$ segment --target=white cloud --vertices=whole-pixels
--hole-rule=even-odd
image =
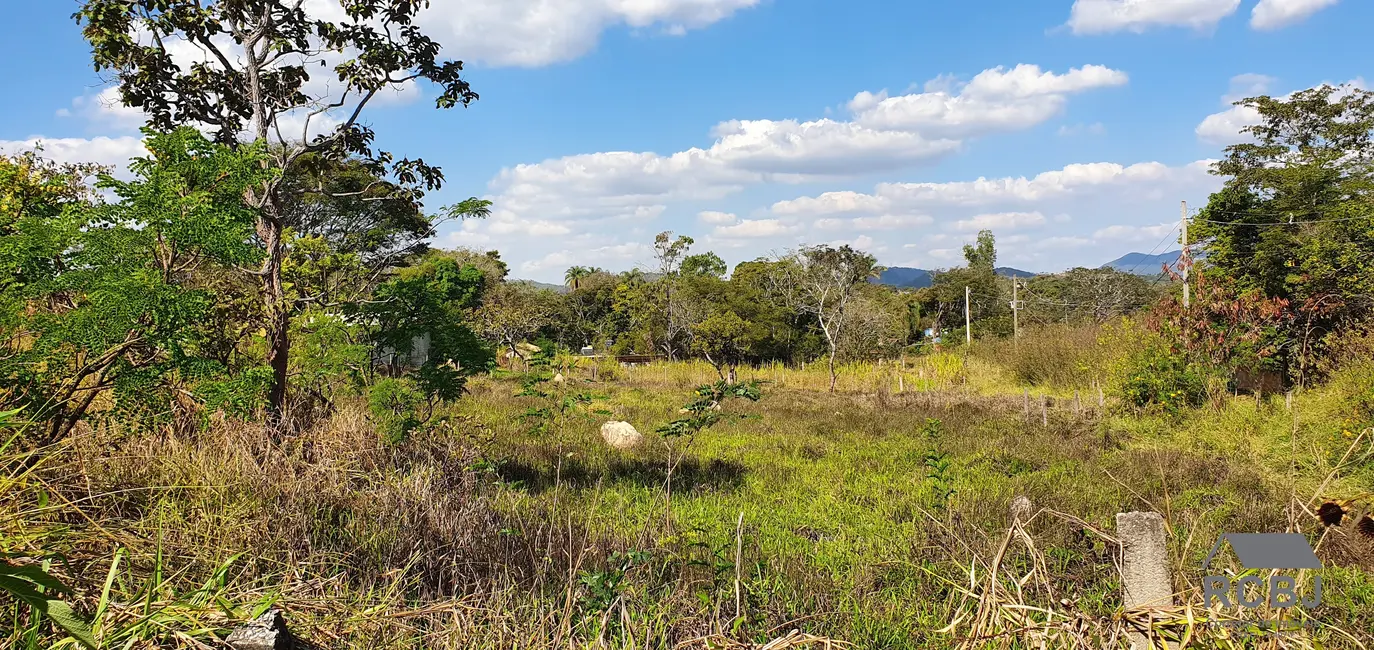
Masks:
[[[852,118],[727,120],[711,129],[712,143],[671,153],[613,151],[573,155],[505,168],[487,185],[495,214],[472,232],[491,237],[498,245],[510,235],[527,235],[539,228],[564,237],[613,232],[624,237],[626,225],[642,225],[680,203],[719,200],[762,184],[814,182],[928,164],[962,149],[968,138],[1039,124],[1061,112],[1072,94],[1126,83],[1125,73],[1092,64],[1057,74],[1032,65],[988,69],[962,85],[945,76],[927,83],[923,92],[893,97],[884,92],[857,94],[849,105]],[[774,219],[743,220],[733,215],[702,213],[697,220],[716,228],[711,234],[727,243],[793,234],[807,228],[810,222]],[[857,214],[841,226],[858,230],[896,230],[929,224],[931,218],[915,210],[875,210],[871,196],[852,207]],[[833,203],[844,202],[841,196],[820,199]],[[563,224],[567,230],[552,231],[551,223]],[[779,208],[773,216],[788,216]]]
[[[1035,204],[1089,192],[1099,192],[1111,189],[1138,190],[1155,186],[1194,183],[1208,178],[1207,169],[1213,161],[1203,160],[1175,169],[1156,162],[1140,163],[1128,166],[1112,163],[1072,164],[1060,170],[1045,172],[1032,178],[1020,177],[941,183],[880,183],[871,194],[843,191],[777,202],[770,209],[776,215],[828,216],[839,213],[869,212],[956,206],[983,206],[999,204]]]
[[[1005,230],[1011,230],[1041,226],[1046,223],[1045,217],[1039,212],[1001,212],[976,215],[970,218],[957,221],[953,224],[953,229],[958,231]]]
[[[620,265],[627,266],[648,257],[652,251],[648,245],[637,243],[622,243],[624,244],[603,245],[590,248],[576,248],[561,250],[549,253],[539,258],[522,262],[519,267],[524,272],[558,272],[575,265],[587,265],[604,267]]]
[[[48,138],[40,136],[34,136],[26,140],[13,141],[0,140],[0,153],[11,154],[33,150],[41,147],[43,157],[53,161],[66,163],[91,162],[120,169],[127,165],[130,158],[149,155],[142,143],[142,138],[133,136],[111,137],[102,136],[91,138]]]
[[[1195,133],[1201,141],[1216,145],[1226,145],[1252,141],[1251,137],[1241,131],[1247,127],[1262,123],[1262,117],[1258,110],[1249,106],[1233,105],[1223,111],[1209,115],[1203,119],[1195,129]],[[1232,78],[1228,92],[1223,98],[1223,102],[1230,104],[1245,98],[1267,94],[1276,80],[1271,77],[1255,74],[1243,74]],[[1364,89],[1367,85],[1363,78],[1358,77],[1342,84],[1329,85],[1346,85],[1358,89]],[[1295,93],[1286,93],[1279,98],[1287,100]]]
[[[1122,31],[1141,33],[1152,27],[1169,26],[1205,30],[1213,28],[1223,19],[1233,14],[1240,5],[1240,0],[1076,0],[1072,7],[1068,25],[1075,34],[1098,34]]]
[[[441,43],[451,44],[453,51],[448,55],[493,66],[535,67],[572,60],[592,51],[605,30],[622,26],[634,29],[657,28],[668,35],[682,35],[688,30],[705,27],[728,18],[736,12],[759,4],[760,0],[558,0],[474,0],[467,2],[435,2],[417,18],[417,22]]]
[[[698,213],[698,219],[703,223],[715,225],[726,225],[738,222],[738,218],[736,214],[716,211],[703,211]]]
[[[1195,132],[1199,139],[1210,144],[1221,145],[1229,145],[1249,139],[1241,130],[1262,123],[1262,117],[1258,110],[1249,106],[1234,106],[1227,110],[1209,115],[1196,127]]]
[[[793,224],[789,224],[778,219],[756,219],[752,220],[745,220],[733,225],[715,227],[712,233],[712,237],[725,238],[756,238],[777,236],[797,232],[800,228]]]
[[[1180,225],[1176,222],[1164,222],[1158,224],[1145,226],[1115,225],[1097,230],[1093,234],[1094,240],[1144,242],[1150,239],[1164,237]]]
[[[948,90],[953,84],[946,78],[934,87],[943,89],[888,98],[885,91],[879,93],[861,92],[849,104],[857,123],[875,129],[911,131],[946,137],[967,137],[1034,126],[1061,113],[1069,95],[1092,89],[1124,85],[1129,79],[1124,72],[1097,65],[1074,68],[1063,74],[1045,71],[1034,65],[1020,64],[1009,70],[999,67],[983,71],[962,87],[957,95]]]
[[[898,215],[886,214],[877,216],[859,217],[850,219],[828,218],[818,219],[811,224],[818,230],[875,231],[899,230],[929,225],[934,221],[927,215]]]
[[[867,235],[860,235],[855,238],[847,240],[843,239],[829,241],[825,243],[832,247],[837,247],[848,246],[861,251],[872,253],[886,250],[885,246],[875,246],[875,240],[871,237]]]
[[[891,168],[933,160],[958,150],[961,142],[952,139],[928,137],[916,132],[892,129],[873,129],[857,123],[822,119],[805,122],[790,120],[737,120],[720,124],[713,130],[718,139],[706,153],[712,158],[743,170],[779,175],[836,175]]]
[[[1222,97],[1222,101],[1229,105],[1242,99],[1267,94],[1276,82],[1276,78],[1266,75],[1254,73],[1243,73],[1230,78],[1228,93]]]
[[[890,231],[883,240],[908,251],[927,251],[907,264],[927,268],[955,263],[960,259],[959,244],[978,230],[991,229],[997,237],[1001,261],[1033,270],[1056,270],[1078,265],[1096,266],[1129,250],[1149,250],[1174,226],[1172,221],[1158,227],[1161,215],[1176,215],[1179,200],[1200,201],[1219,188],[1221,180],[1207,172],[1214,161],[1204,160],[1176,167],[1154,162],[1133,164],[1099,163],[1077,164],[1033,176],[936,183],[880,183],[870,192],[840,191],[774,203],[769,211],[783,219],[809,220],[818,228],[840,229],[863,219],[887,215],[922,214],[941,230],[933,233],[929,228]]]
[[[1260,0],[1253,10],[1250,25],[1256,30],[1274,30],[1300,22],[1323,9],[1337,4],[1340,0]]]
[[[94,126],[113,129],[122,132],[135,131],[145,123],[145,115],[141,109],[126,106],[122,103],[118,88],[110,85],[94,95],[83,95],[72,100],[72,107],[59,109],[56,114],[61,117],[80,117]]]

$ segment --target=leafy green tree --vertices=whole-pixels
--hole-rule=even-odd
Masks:
[[[729,269],[723,260],[713,252],[709,252],[684,257],[681,267],[681,273],[686,276],[709,276],[721,279]]]
[[[468,323],[468,314],[481,305],[485,286],[482,272],[474,266],[461,266],[453,259],[440,255],[429,255],[419,265],[399,270],[394,278],[379,286],[372,298],[361,307],[361,315],[377,324],[372,337],[380,350],[389,357],[390,375],[397,377],[408,364],[398,363],[395,359],[410,359],[415,367],[410,378],[427,399],[449,402],[460,398],[468,374],[486,367],[493,358],[490,348],[482,344]],[[425,345],[424,358],[416,361],[417,345]]]
[[[606,345],[618,334],[619,320],[614,312],[618,278],[602,269],[590,269],[589,273],[577,280],[576,285],[563,298],[561,308],[562,315],[558,324],[559,342],[571,349],[578,349],[584,345]]]
[[[734,385],[737,380],[737,367],[745,358],[751,347],[752,324],[741,318],[732,311],[723,311],[711,315],[693,326],[693,350],[701,354],[716,369],[722,380]]]
[[[325,12],[296,0],[86,0],[74,15],[90,45],[96,70],[115,72],[122,103],[145,111],[151,126],[164,131],[189,124],[213,131],[215,142],[232,147],[251,141],[263,169],[294,170],[314,156],[321,164],[353,159],[374,176],[394,179],[392,191],[414,200],[443,183],[442,172],[420,160],[400,159],[374,148],[374,131],[359,120],[367,106],[383,91],[422,79],[437,86],[436,107],[466,106],[478,97],[461,75],[462,63],[440,59],[440,45],[414,26],[414,19],[427,3],[386,0],[354,0],[338,3],[337,12]],[[303,202],[303,190],[288,173],[263,174],[252,187],[245,188],[243,199],[255,213],[255,241],[261,252],[253,275],[259,279],[267,343],[264,359],[273,372],[269,400],[269,424],[279,425],[286,405],[290,347],[290,321],[297,306],[290,299],[282,275],[292,211]],[[312,94],[310,70],[323,65],[337,81],[321,94]],[[180,60],[170,44],[186,42],[205,55],[199,61]]]
[[[570,289],[575,290],[579,287],[580,281],[595,274],[603,274],[608,273],[604,270],[596,267],[578,266],[572,266],[565,273],[565,282]]]
[[[976,243],[963,246],[966,266],[942,271],[936,273],[931,286],[921,293],[924,311],[933,315],[942,329],[962,329],[965,325],[964,311],[967,294],[972,321],[985,323],[981,331],[1009,329],[1010,297],[996,273],[996,256],[995,237],[991,231],[979,231]]]
[[[1301,376],[1313,368],[1323,339],[1349,323],[1369,317],[1374,310],[1374,212],[1374,93],[1356,88],[1323,86],[1296,93],[1289,98],[1255,97],[1237,102],[1258,112],[1260,122],[1243,130],[1249,140],[1226,147],[1226,155],[1211,171],[1227,180],[1191,224],[1190,234],[1205,248],[1206,256],[1198,270],[1205,276],[1233,279],[1236,291],[1259,290],[1264,296],[1286,300],[1296,313],[1290,333],[1299,343],[1290,352]]]
[[[752,325],[750,358],[758,361],[779,359],[791,361],[800,358],[814,358],[824,353],[825,343],[815,325],[815,317],[792,310],[770,289],[770,280],[781,262],[760,259],[738,264],[731,274],[724,299],[725,307]]]
[[[206,352],[212,346],[202,325],[213,312],[214,296],[192,282],[198,273],[258,263],[261,252],[253,243],[256,210],[244,201],[245,193],[275,172],[261,165],[261,147],[230,148],[210,142],[188,127],[168,134],[150,134],[144,145],[152,154],[131,163],[132,182],[102,176],[97,185],[119,199],[112,204],[87,203],[75,189],[50,192],[47,200],[21,203],[8,213],[1,257],[17,271],[3,290],[3,327],[11,350],[0,359],[0,381],[16,402],[31,409],[31,417],[48,422],[43,441],[61,439],[81,420],[97,397],[112,390],[116,409],[130,416],[164,415],[184,384],[222,378],[227,369]],[[75,182],[68,174],[50,170],[39,184]],[[6,175],[10,184],[34,182],[12,172]],[[47,204],[55,196],[61,206]]]

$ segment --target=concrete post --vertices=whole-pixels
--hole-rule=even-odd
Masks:
[[[1173,605],[1173,591],[1168,566],[1168,556],[1164,523],[1160,514],[1152,512],[1131,512],[1116,514],[1116,525],[1122,548],[1123,603],[1126,608],[1149,607],[1169,607]],[[1132,633],[1131,638],[1131,650],[1150,650],[1150,642],[1144,634]]]

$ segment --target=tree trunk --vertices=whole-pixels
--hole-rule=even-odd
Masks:
[[[830,380],[829,392],[834,393],[836,389],[837,377],[835,363],[836,350],[832,347],[828,360]]]
[[[266,250],[266,257],[262,269],[263,296],[265,311],[268,349],[266,355],[266,362],[272,370],[272,382],[269,389],[267,419],[267,425],[274,435],[279,433],[286,419],[290,340],[289,335],[290,310],[287,304],[281,275],[283,258],[282,227],[280,219],[275,216],[273,207],[269,206],[259,221],[258,230]]]

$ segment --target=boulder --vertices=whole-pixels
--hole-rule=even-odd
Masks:
[[[564,377],[561,373],[557,373],[552,377],[552,382],[558,384],[562,384],[566,381]]]
[[[607,444],[615,449],[626,450],[637,446],[643,441],[643,435],[627,422],[619,421],[609,421],[601,426],[601,435]]]
[[[287,629],[281,610],[272,609],[253,620],[245,623],[236,628],[225,640],[228,645],[235,650],[288,650],[294,647],[293,639]]]

